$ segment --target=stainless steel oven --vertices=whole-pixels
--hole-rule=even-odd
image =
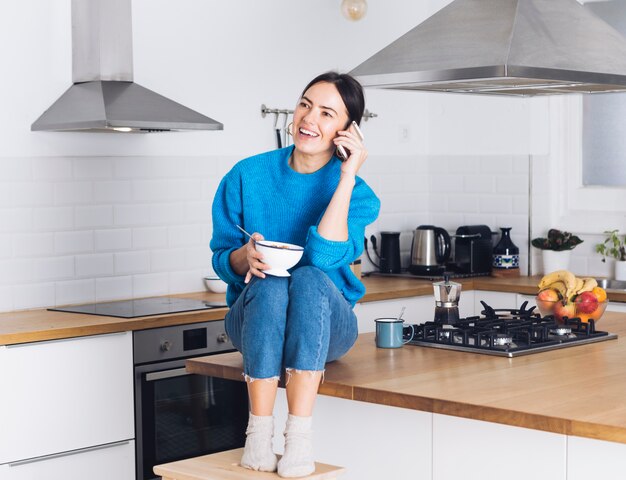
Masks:
[[[233,347],[225,333],[223,321],[201,323],[136,331],[133,338],[135,382],[136,480],[144,480],[157,478],[152,471],[154,465],[240,447],[245,444],[245,432],[248,416],[248,401],[245,383],[193,374],[185,372],[185,359],[230,351]]]

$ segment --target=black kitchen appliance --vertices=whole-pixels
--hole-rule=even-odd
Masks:
[[[131,300],[96,303],[50,308],[47,310],[74,313],[78,313],[125,318],[132,318],[146,316],[175,313],[216,308],[222,308],[227,306],[226,302],[216,301],[205,301],[193,299],[172,297],[153,297]]]
[[[577,318],[567,319],[563,324],[559,324],[552,315],[544,317],[534,311],[535,307],[527,308],[527,302],[523,303],[519,309],[495,309],[481,301],[484,308],[480,315],[459,319],[451,326],[438,321],[427,321],[421,324],[407,325],[403,328],[404,340],[408,340],[408,344],[460,351],[508,357],[513,357],[618,338],[616,334],[595,330],[595,323],[591,318],[587,324]]]
[[[409,272],[416,275],[425,275],[442,274],[451,252],[450,236],[445,229],[431,225],[421,225],[414,231],[411,249],[411,260],[409,268]]]
[[[386,231],[380,233],[381,239],[381,243],[379,261],[379,270],[383,273],[400,273],[401,269],[400,252],[400,246],[399,242],[400,232],[394,232]]]
[[[136,441],[136,480],[159,479],[152,471],[154,465],[160,464],[241,447],[245,444],[245,431],[248,419],[248,399],[246,386],[244,382],[188,373],[185,368],[186,359],[235,350],[225,332],[223,320],[135,331],[133,335]]]
[[[492,258],[493,248],[492,233],[490,227],[486,225],[471,225],[467,226],[461,226],[457,228],[454,238],[454,262],[447,265],[447,269],[453,272],[468,274],[490,274],[492,266]]]

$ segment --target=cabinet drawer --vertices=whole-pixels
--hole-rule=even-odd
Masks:
[[[105,445],[87,450],[69,452],[49,457],[45,457],[21,463],[0,465],[0,479],[5,480],[81,480],[85,479],[96,480],[135,480],[134,451],[134,441],[127,441],[121,443]]]
[[[132,335],[127,333],[94,336],[0,347],[0,377],[3,383],[3,392],[0,396],[0,464],[110,443],[133,438],[133,392]]]

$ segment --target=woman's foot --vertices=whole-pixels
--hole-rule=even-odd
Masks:
[[[240,463],[241,466],[252,470],[271,472],[277,471],[277,458],[272,449],[272,441],[274,430],[274,421],[273,416],[257,416],[250,413],[248,426],[246,432],[247,435],[243,454]]]
[[[312,417],[302,417],[289,415],[287,421],[285,432],[285,449],[284,454],[278,464],[278,475],[282,477],[300,477],[312,474],[315,470],[315,466],[312,455],[311,431]]]

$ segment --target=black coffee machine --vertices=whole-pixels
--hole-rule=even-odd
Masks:
[[[448,265],[447,269],[458,273],[469,274],[489,274],[491,270],[493,245],[491,228],[486,225],[470,225],[468,226],[461,226],[457,228],[454,238],[454,262]]]

